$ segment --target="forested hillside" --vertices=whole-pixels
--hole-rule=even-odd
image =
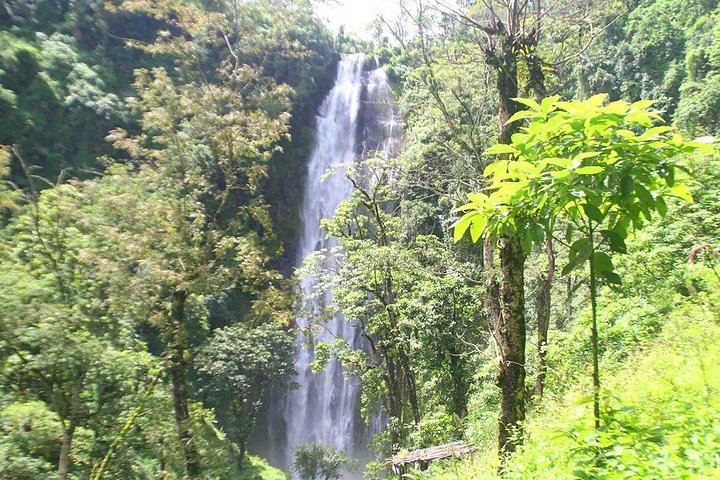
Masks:
[[[720,161],[714,141],[720,130],[720,7],[715,0],[563,1],[556,2],[400,0],[400,15],[381,14],[364,37],[331,31],[318,16],[314,0],[4,0],[0,5],[0,480],[71,479],[270,479],[399,478],[427,479],[720,478]],[[472,456],[426,464],[404,464],[409,452],[457,441],[474,446]],[[330,171],[316,171],[314,159],[347,152]]]

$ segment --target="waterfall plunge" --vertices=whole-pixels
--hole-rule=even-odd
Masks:
[[[309,160],[302,212],[302,231],[297,250],[296,266],[301,266],[306,257],[314,251],[336,247],[336,239],[328,238],[320,226],[321,219],[332,217],[339,203],[351,196],[352,186],[341,168],[328,177],[323,178],[330,167],[337,163],[348,164],[367,154],[378,154],[387,158],[395,154],[399,140],[399,123],[392,104],[392,94],[384,70],[379,68],[371,72],[363,72],[365,60],[362,53],[343,57],[338,66],[335,85],[324,100],[317,118],[316,145]],[[360,461],[362,465],[373,457],[366,445],[381,425],[365,426],[359,414],[359,387],[356,378],[345,378],[340,364],[335,361],[329,363],[325,371],[313,375],[310,365],[314,359],[312,350],[305,348],[308,339],[298,333],[295,360],[299,388],[291,391],[283,398],[274,395],[268,410],[269,451],[258,452],[269,457],[272,463],[287,468],[292,463],[295,449],[305,443],[321,443],[342,449]],[[313,340],[321,342],[344,337],[353,348],[362,348],[363,341],[358,328],[350,324],[341,316],[335,316]],[[331,293],[320,299],[306,299],[307,311],[313,311],[313,303],[332,303]],[[313,291],[313,281],[305,278],[300,286],[303,292]],[[345,478],[362,478],[359,471],[346,474]],[[308,319],[298,318],[298,325],[307,325]]]

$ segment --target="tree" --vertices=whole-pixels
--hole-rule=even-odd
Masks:
[[[362,412],[368,416],[379,408],[389,417],[383,443],[393,451],[406,447],[418,447],[413,442],[425,416],[440,412],[447,418],[457,419],[454,426],[467,414],[467,398],[472,376],[472,355],[468,345],[476,340],[475,330],[482,316],[477,302],[481,289],[477,281],[469,280],[472,264],[461,262],[447,245],[433,235],[421,232],[410,226],[413,222],[410,205],[401,202],[404,172],[400,160],[368,159],[347,170],[355,189],[350,199],[341,203],[333,217],[323,222],[323,228],[338,240],[338,248],[311,257],[301,273],[315,278],[316,290],[308,293],[321,297],[331,291],[333,302],[328,307],[332,313],[340,312],[365,337],[367,348],[354,348],[346,341],[322,342],[315,346],[314,369],[322,369],[333,356],[340,360],[348,375],[355,375],[360,380]],[[448,428],[443,433],[448,441],[457,439],[458,428]]]
[[[42,169],[40,174],[49,179],[55,179],[64,168],[74,168],[73,175],[86,177],[101,164],[96,159],[113,151],[102,138],[113,126],[126,125],[128,117],[118,92],[117,81],[106,62],[98,62],[78,45],[74,39],[62,33],[55,33],[49,36],[40,34],[32,40],[7,34],[0,39],[0,48],[3,52],[0,60],[0,143],[17,145],[27,163]],[[20,185],[26,186],[21,170],[16,168],[13,180]]]
[[[499,248],[500,279],[494,273],[493,253],[495,246],[489,239],[485,241],[483,249],[484,269],[488,272],[486,306],[493,328],[494,337],[498,345],[499,357],[497,383],[501,390],[498,439],[498,446],[501,456],[514,451],[516,445],[521,439],[520,435],[526,412],[525,373],[525,350],[526,336],[524,290],[524,265],[527,252],[522,249],[520,239],[510,231],[494,238]],[[517,130],[516,125],[508,121],[522,106],[513,100],[519,93],[519,57],[524,55],[529,61],[530,81],[543,86],[544,79],[540,65],[536,60],[541,23],[540,2],[499,2],[487,1],[478,13],[489,20],[476,20],[473,16],[461,14],[461,18],[479,31],[486,38],[481,48],[485,56],[485,62],[494,70],[495,76],[499,127],[497,139],[500,144],[508,144]],[[501,17],[503,11],[507,14],[505,19]]]
[[[69,213],[75,208],[76,189],[69,185],[62,185],[41,194],[34,188],[33,176],[28,174],[30,189],[27,205],[11,224],[2,245],[3,261],[1,265],[3,281],[0,285],[0,316],[2,323],[0,330],[0,350],[2,354],[2,387],[20,398],[26,397],[44,402],[59,420],[59,448],[56,459],[58,479],[69,479],[73,469],[71,452],[76,433],[82,429],[90,429],[102,434],[106,423],[121,413],[123,401],[132,397],[154,363],[152,358],[142,350],[140,344],[109,312],[102,296],[95,287],[100,283],[98,268],[87,256],[88,250],[98,247],[93,237],[80,229]]]
[[[293,361],[294,343],[292,338],[276,324],[267,324],[255,328],[240,324],[236,324],[225,328],[216,330],[211,338],[198,354],[196,361],[201,385],[200,389],[207,397],[208,403],[214,406],[226,425],[229,438],[239,446],[238,464],[242,465],[247,443],[254,430],[256,417],[263,397],[269,387],[273,384],[285,381],[295,373]]]
[[[492,181],[490,194],[478,193],[469,195],[470,202],[459,209],[466,212],[456,225],[456,235],[461,236],[469,229],[474,239],[512,234],[518,236],[526,252],[534,241],[542,241],[558,219],[565,219],[569,223],[565,237],[569,250],[569,262],[563,269],[564,275],[587,263],[589,269],[592,325],[594,422],[596,428],[600,428],[600,377],[598,361],[597,296],[599,279],[611,284],[620,284],[620,278],[614,269],[611,257],[603,249],[616,253],[626,253],[625,240],[631,227],[638,229],[656,212],[663,216],[667,213],[666,195],[692,201],[688,188],[681,178],[686,169],[675,159],[678,155],[711,148],[701,143],[685,141],[678,133],[670,137],[673,127],[652,125],[663,120],[659,114],[648,110],[652,101],[642,101],[631,104],[620,100],[603,106],[607,95],[597,95],[586,101],[561,102],[558,97],[545,98],[541,104],[529,99],[516,99],[530,109],[515,114],[509,121],[513,123],[525,118],[532,120],[530,125],[514,136],[510,145],[498,144],[488,150],[489,154],[510,155],[511,160],[500,160],[490,165],[484,173]]]
[[[342,469],[356,469],[356,462],[343,451],[328,446],[315,444],[306,444],[298,447],[295,453],[295,460],[293,464],[292,469],[297,472],[302,480],[333,480],[342,478]]]
[[[118,128],[108,137],[118,149],[127,151],[132,160],[140,165],[136,173],[117,171],[116,182],[125,187],[122,194],[144,196],[145,202],[132,202],[133,208],[104,203],[107,208],[98,219],[125,240],[124,249],[133,269],[139,269],[144,275],[132,276],[135,291],[147,292],[143,301],[157,321],[163,340],[173,382],[173,397],[178,434],[184,449],[185,473],[191,476],[198,476],[200,464],[190,425],[187,371],[190,360],[187,329],[188,301],[237,286],[246,291],[261,314],[274,315],[288,303],[280,301],[280,275],[266,267],[271,253],[264,246],[273,236],[270,218],[260,191],[275,144],[288,132],[290,89],[262,75],[262,68],[240,62],[237,39],[230,39],[228,19],[218,12],[207,13],[189,4],[169,2],[152,3],[128,1],[121,8],[133,12],[144,12],[184,33],[165,38],[158,32],[159,40],[142,48],[172,56],[178,64],[176,79],[162,68],[137,72],[138,97],[130,102],[135,112],[141,116],[141,133],[134,136]],[[220,61],[210,52],[219,52],[224,56]],[[150,216],[145,213],[150,204]]]
[[[319,252],[320,258],[309,258],[309,274],[318,276],[317,291],[310,294],[321,295],[331,288],[337,306],[350,322],[357,325],[368,343],[369,351],[349,349],[346,341],[338,340],[331,344],[323,343],[316,346],[316,359],[313,369],[323,369],[332,356],[339,358],[348,372],[361,378],[364,412],[371,411],[380,402],[389,419],[390,449],[398,448],[405,436],[402,430],[407,424],[420,422],[417,374],[410,356],[410,345],[402,340],[405,334],[397,304],[413,284],[411,265],[417,264],[410,251],[398,242],[400,218],[393,204],[397,199],[392,180],[393,164],[380,159],[370,159],[359,165],[348,168],[347,175],[354,187],[352,198],[340,203],[333,218],[323,220],[322,227],[328,234],[338,238],[339,247],[331,252]]]
[[[11,182],[7,179],[10,175],[10,170],[9,165],[12,157],[10,148],[0,145],[0,217],[17,208],[17,201],[20,195],[12,188],[13,186]]]
[[[482,165],[482,153],[478,139],[479,123],[472,113],[476,108],[472,99],[466,100],[463,93],[454,92],[454,98],[463,106],[460,121],[452,115],[433,63],[430,41],[428,37],[428,16],[432,9],[457,20],[461,27],[476,31],[474,43],[494,76],[493,102],[497,107],[497,141],[508,144],[516,130],[516,125],[506,121],[523,106],[513,101],[523,83],[522,67],[527,67],[526,88],[542,96],[545,92],[543,63],[538,50],[542,21],[547,12],[543,11],[540,1],[528,2],[516,2],[487,0],[470,6],[467,12],[450,7],[441,2],[417,2],[417,15],[413,17],[409,9],[403,5],[404,12],[412,18],[419,33],[419,48],[422,67],[422,79],[456,139],[469,155]],[[484,243],[482,255],[483,268],[486,273],[486,312],[493,326],[493,335],[498,346],[499,357],[497,383],[501,390],[500,410],[498,420],[498,449],[502,457],[514,450],[522,435],[518,434],[524,420],[526,407],[525,376],[525,354],[526,332],[524,281],[525,253],[514,235],[498,237],[495,245],[488,240]],[[499,275],[496,274],[494,255],[495,248],[499,248]],[[395,28],[395,36],[401,38],[401,29]],[[469,125],[463,125],[463,120],[473,120]]]

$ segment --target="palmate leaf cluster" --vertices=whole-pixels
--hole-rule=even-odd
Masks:
[[[488,149],[487,154],[508,155],[510,160],[499,160],[486,167],[484,174],[491,181],[486,191],[467,195],[471,202],[456,209],[466,212],[455,224],[455,240],[459,241],[469,231],[473,242],[483,237],[520,236],[525,251],[529,251],[533,242],[539,243],[554,233],[558,217],[566,222],[565,240],[570,243],[569,263],[563,270],[564,275],[583,264],[590,256],[590,241],[586,234],[573,242],[575,231],[600,233],[604,244],[613,252],[626,253],[624,241],[632,227],[639,228],[656,212],[663,217],[667,212],[667,196],[692,201],[687,184],[687,170],[675,160],[679,155],[712,149],[704,143],[687,141],[670,126],[653,126],[663,118],[648,109],[653,102],[643,101],[632,103],[617,101],[604,105],[606,95],[598,95],[588,100],[564,102],[557,97],[547,97],[541,104],[529,99],[515,99],[527,107],[514,115],[510,122],[530,119],[530,125],[513,136],[511,144],[498,144]],[[595,251],[598,272],[612,283],[620,283],[609,255]]]

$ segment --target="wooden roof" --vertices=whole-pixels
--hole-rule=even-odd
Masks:
[[[452,458],[460,458],[468,453],[472,453],[475,449],[472,445],[467,445],[462,441],[457,441],[452,443],[406,452],[401,452],[389,458],[386,462],[394,467],[411,464],[422,464],[437,460]]]

